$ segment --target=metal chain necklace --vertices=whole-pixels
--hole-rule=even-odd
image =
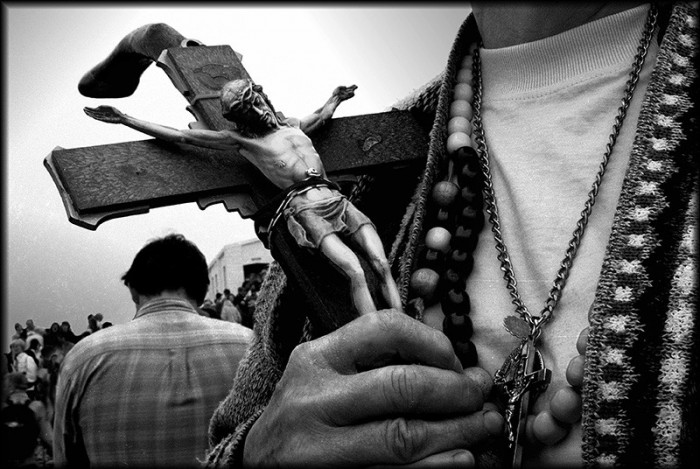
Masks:
[[[618,112],[601,162],[584,206],[545,304],[539,316],[533,316],[524,303],[519,292],[512,263],[502,235],[500,220],[489,162],[489,156],[484,135],[481,111],[482,97],[482,79],[478,47],[474,52],[473,74],[474,78],[473,121],[473,133],[484,177],[484,193],[485,209],[492,227],[498,256],[509,293],[517,315],[505,317],[504,324],[508,332],[520,339],[521,343],[508,357],[494,378],[494,382],[499,388],[506,405],[506,427],[509,447],[513,456],[513,467],[520,467],[522,456],[522,442],[525,422],[532,393],[537,394],[546,388],[551,376],[550,370],[546,369],[541,355],[535,345],[541,334],[543,326],[550,320],[559,301],[590,216],[611,155],[625,118],[644,63],[656,24],[657,14],[656,7],[652,5]]]

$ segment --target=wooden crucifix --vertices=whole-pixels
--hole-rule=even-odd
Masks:
[[[85,228],[94,229],[106,219],[146,212],[152,207],[195,201],[203,208],[222,201],[229,211],[237,211],[245,218],[252,218],[261,232],[266,227],[279,201],[280,191],[244,158],[227,151],[200,148],[157,140],[149,140],[67,150],[57,147],[44,161],[59,190],[70,221]],[[82,95],[98,98],[114,98],[128,96],[136,89],[141,73],[155,60],[189,102],[188,109],[196,119],[190,128],[218,130],[230,128],[231,123],[223,118],[218,97],[222,85],[236,78],[250,78],[240,61],[240,56],[227,46],[204,46],[198,41],[185,38],[166,24],[153,24],[137,29],[124,38],[109,56],[84,76],[79,85]],[[328,177],[337,181],[363,174],[371,174],[375,168],[405,165],[426,158],[427,132],[410,113],[398,111],[336,119],[310,137],[323,160]],[[320,333],[337,328],[355,315],[345,295],[332,294],[333,286],[345,283],[337,278],[339,273],[322,267],[314,255],[294,245],[288,230],[280,229],[268,241],[274,257],[279,261],[291,281],[303,294],[311,311],[310,317]]]

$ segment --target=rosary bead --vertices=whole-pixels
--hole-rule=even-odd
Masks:
[[[441,226],[449,230],[453,222],[452,217],[453,219],[451,212],[444,208],[440,208],[435,214],[435,226]]]
[[[465,100],[454,100],[450,106],[450,117],[454,117],[459,116],[464,117],[469,120],[472,120],[473,112],[471,104]]]
[[[456,355],[464,367],[472,367],[477,365],[478,361],[478,357],[477,350],[474,344],[469,340],[465,340],[464,342],[452,340],[452,344]]]
[[[442,309],[443,314],[447,315],[450,314],[462,314],[460,315],[468,314],[468,311],[465,312],[465,308],[466,304],[462,303],[454,303],[448,300],[443,296],[440,305]]]
[[[461,250],[466,250],[471,251],[476,245],[478,235],[471,229],[465,226],[459,225],[456,230],[453,236],[452,247]]]
[[[413,273],[410,280],[410,285],[417,295],[423,298],[430,298],[436,290],[440,276],[434,270],[427,268],[420,268]]]
[[[444,314],[444,320],[448,321],[451,326],[458,327],[462,327],[467,322],[468,316],[463,314],[455,313],[450,313],[448,314]]]
[[[459,250],[453,250],[450,257],[451,262],[458,264],[461,264],[467,262],[469,257],[471,257],[469,253],[465,251]]]
[[[480,169],[477,161],[473,160],[467,160],[461,168],[459,176],[461,176],[463,180],[469,181],[475,179],[480,173]]]
[[[470,309],[470,298],[466,291],[464,290],[450,289],[447,294],[446,297],[451,303],[461,305],[463,310],[467,310],[464,314],[468,314]]]
[[[463,83],[471,85],[472,83],[473,77],[473,73],[470,66],[469,68],[462,68],[458,73],[456,78],[456,82],[461,83]],[[471,61],[471,57],[467,57],[470,59]]]
[[[445,315],[443,322],[443,331],[449,338],[453,338],[463,340],[470,338],[473,333],[473,325],[470,317],[466,315],[448,314],[450,315]]]
[[[467,205],[463,209],[461,213],[462,217],[466,220],[475,220],[481,212],[481,211],[471,206]]]
[[[571,360],[566,370],[566,378],[569,384],[574,387],[579,388],[583,385],[585,359],[584,355],[578,355]]]
[[[534,415],[528,415],[526,418],[525,430],[525,434],[526,440],[529,445],[537,445],[541,444],[537,439],[534,433],[534,423],[536,416]]]
[[[553,417],[561,422],[568,424],[572,424],[580,420],[582,411],[582,400],[580,394],[571,387],[567,385],[566,387],[559,389],[550,400],[550,410]]]
[[[458,149],[455,153],[451,154],[451,158],[455,165],[457,171],[461,170],[464,165],[473,161],[478,163],[478,156],[475,149],[470,146],[465,146]]]
[[[450,289],[447,294],[442,296],[440,304],[444,314],[446,315],[451,314],[456,314],[465,315],[470,313],[470,300],[468,295],[464,291],[460,291],[457,289]]]
[[[449,267],[445,272],[443,276],[443,281],[446,287],[452,289],[465,289],[465,277],[456,270]]]
[[[459,132],[463,132],[467,134],[471,134],[472,129],[471,124],[467,118],[460,116],[455,116],[450,119],[447,125],[447,129],[448,135],[454,133]]]
[[[456,132],[449,135],[447,139],[446,147],[448,154],[453,154],[460,148],[472,145],[470,136],[466,133],[462,132]]]
[[[461,69],[464,70],[471,70],[473,66],[474,60],[472,54],[470,53],[463,58],[461,64]]]
[[[424,261],[420,266],[431,269],[437,272],[443,270],[444,266],[444,255],[438,251],[431,249],[426,249],[424,256]]]
[[[474,260],[472,255],[468,252],[464,250],[457,249],[453,249],[452,253],[451,253],[447,262],[449,267],[454,268],[462,272],[465,277],[471,274],[473,266]]]
[[[586,327],[581,332],[577,340],[576,346],[577,350],[581,355],[585,355],[585,352],[587,344],[588,338],[589,329],[590,328]]]
[[[463,201],[471,205],[481,206],[482,199],[481,191],[475,190],[474,188],[467,186],[463,186],[461,192],[461,197]]]
[[[447,181],[441,181],[434,185],[432,192],[432,200],[440,207],[447,207],[452,204],[460,192],[460,188],[454,183]]]
[[[549,411],[543,411],[536,416],[533,423],[533,433],[536,439],[546,445],[554,445],[563,439],[568,433],[568,429],[560,423],[555,420]]]
[[[455,85],[454,92],[454,100],[464,100],[471,103],[473,99],[473,94],[471,85],[464,83],[459,83]]]
[[[450,248],[450,241],[452,236],[449,231],[442,227],[437,226],[430,229],[426,235],[425,240],[425,245],[429,248],[440,252],[445,253],[449,252]]]
[[[460,225],[468,226],[476,231],[480,231],[483,226],[484,218],[482,210],[478,210],[472,206],[466,205],[461,213]]]
[[[440,252],[433,249],[428,249],[425,255],[425,259],[430,262],[433,262],[437,261],[440,257]]]

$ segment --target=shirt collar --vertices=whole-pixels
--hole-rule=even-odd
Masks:
[[[134,317],[134,319],[156,312],[160,312],[164,310],[186,312],[198,314],[189,302],[181,298],[173,297],[160,297],[148,301],[139,307]]]
[[[646,4],[581,25],[553,36],[527,43],[496,49],[480,49],[484,82],[484,96],[499,96],[533,91],[574,79],[578,79],[584,74],[598,73],[610,67],[617,67],[625,70],[631,67],[647,17],[650,5]]]

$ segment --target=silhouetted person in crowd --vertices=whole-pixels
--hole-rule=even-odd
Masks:
[[[49,329],[45,331],[44,338],[44,348],[48,348],[51,349],[56,346],[60,343],[59,333],[60,327],[58,323],[54,322]]]
[[[93,333],[99,330],[100,330],[100,326],[99,322],[102,321],[103,317],[102,313],[98,313],[94,315],[92,314],[88,315],[88,327],[89,331]]]
[[[214,303],[210,300],[205,300],[205,301],[200,308],[204,313],[206,316],[215,319],[220,319],[220,316],[218,312]]]
[[[29,337],[28,346],[26,352],[35,362],[38,367],[41,365],[41,340],[37,337],[39,336]]]
[[[27,391],[28,383],[25,374],[14,372],[4,375],[1,425],[2,433],[0,437],[3,445],[2,457],[0,461],[3,468],[21,468],[42,467],[47,458],[42,461],[35,456],[35,451],[40,440],[44,448],[50,449],[52,445],[52,437],[51,426],[46,406],[42,401],[32,398]]]
[[[16,339],[11,342],[12,372],[22,373],[26,378],[28,385],[26,389],[28,393],[33,394],[35,384],[37,380],[37,373],[39,368],[32,356],[27,353],[27,346],[24,340],[20,339]]]
[[[23,328],[22,327],[20,323],[15,323],[14,327],[15,329],[15,333],[12,337],[13,340],[18,339],[26,340],[27,334],[27,330]]]
[[[207,263],[200,249],[180,235],[170,235],[150,242],[139,251],[129,269],[122,278],[136,306],[135,319],[125,324],[115,325],[82,339],[66,356],[60,370],[57,389],[54,435],[54,460],[57,467],[118,466],[146,467],[165,466],[173,467],[198,466],[208,447],[207,432],[209,419],[218,403],[226,396],[240,360],[252,337],[252,333],[238,324],[227,323],[200,316],[196,308],[203,302],[209,283]]]
[[[62,337],[64,340],[74,344],[78,342],[79,338],[72,330],[70,323],[67,321],[62,321],[59,332],[59,337]]]
[[[219,317],[221,317],[221,313],[223,305],[224,298],[222,293],[221,292],[217,292],[215,297],[214,304],[217,311]]]

